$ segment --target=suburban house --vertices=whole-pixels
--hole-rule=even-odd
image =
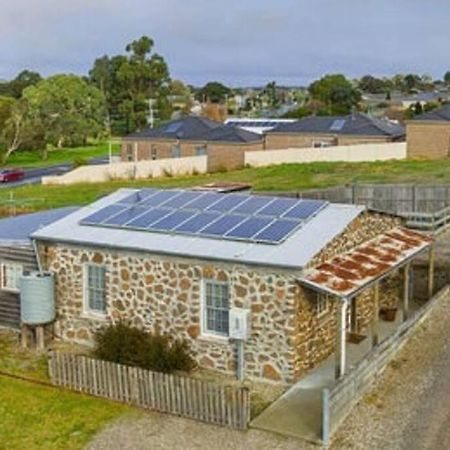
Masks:
[[[432,159],[444,158],[450,156],[450,105],[446,105],[441,108],[424,113],[407,122],[406,126],[407,134],[407,156],[412,158],[417,157],[424,157]]]
[[[55,333],[65,341],[91,345],[95,331],[105,324],[122,320],[144,329],[187,339],[199,366],[231,374],[235,373],[238,361],[242,361],[246,377],[288,383],[294,382],[334,352],[337,356],[336,371],[338,377],[345,372],[346,332],[364,334],[369,326],[376,330],[380,309],[400,306],[398,280],[408,275],[410,259],[429,248],[431,240],[420,234],[403,228],[397,217],[369,212],[362,206],[327,203],[323,201],[252,195],[244,193],[227,194],[190,190],[122,189],[33,233],[32,237],[38,252],[41,270],[55,274],[56,316]],[[242,360],[237,357],[236,328],[240,333]],[[406,318],[409,305],[405,296],[401,303]]]
[[[235,126],[226,126],[222,123],[210,120],[203,117],[189,116],[155,128],[151,128],[131,134],[123,138],[122,142],[121,157],[122,161],[134,161],[164,159],[206,155],[208,159],[208,172],[240,168],[244,166],[244,152],[263,149],[263,140],[261,136]]]
[[[18,329],[20,325],[20,300],[19,291],[20,277],[25,273],[37,270],[37,264],[34,251],[29,236],[40,228],[60,219],[75,211],[77,208],[63,208],[53,210],[7,218],[0,220],[0,327],[6,327],[14,329]]]
[[[292,123],[282,124],[266,132],[265,148],[269,150],[277,149],[319,147],[353,145],[373,143],[396,142],[404,139],[405,133],[403,126],[386,119],[382,119],[361,113],[355,113],[345,116],[316,116],[306,117]]]

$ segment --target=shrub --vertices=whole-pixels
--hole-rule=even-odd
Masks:
[[[79,156],[75,158],[73,162],[74,167],[79,167],[83,166],[88,165],[88,161],[84,158]]]
[[[193,369],[195,365],[187,341],[179,339],[175,339],[168,335],[152,334],[130,326],[122,322],[117,323],[119,324],[109,325],[99,330],[95,336],[95,343],[94,356],[97,358],[117,363],[145,368],[145,369],[168,373],[176,371],[189,371]]]

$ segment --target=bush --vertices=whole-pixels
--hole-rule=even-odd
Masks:
[[[84,158],[80,156],[79,156],[74,159],[73,164],[75,168],[83,166],[88,165],[88,161]]]
[[[145,369],[168,373],[176,371],[189,371],[193,369],[195,364],[192,358],[189,346],[186,341],[179,339],[175,339],[168,335],[152,334],[132,327],[122,322],[117,324],[107,326],[98,331],[95,336],[95,343],[94,356],[100,359],[127,365],[140,367]]]

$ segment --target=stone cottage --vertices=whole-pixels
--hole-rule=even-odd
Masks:
[[[418,234],[399,228],[400,220],[392,216],[370,213],[362,206],[334,204],[321,201],[249,195],[240,193],[226,194],[182,190],[122,189],[34,233],[42,269],[55,273],[57,306],[56,333],[65,341],[92,345],[93,334],[98,327],[123,319],[140,328],[171,335],[188,340],[199,366],[233,374],[237,370],[236,342],[230,338],[231,328],[230,319],[236,311],[248,313],[248,337],[243,343],[245,376],[288,383],[292,383],[335,351],[338,322],[342,315],[338,299],[328,287],[348,287],[349,281],[334,282],[326,272],[327,262],[374,239],[380,240],[375,247],[391,246],[388,256],[376,252],[380,261],[367,260],[360,265],[367,270],[357,276],[360,288],[369,277],[383,277],[380,301],[374,303],[371,290],[362,291],[350,299],[345,329],[363,334],[381,307],[397,303],[398,292],[396,280],[398,263],[425,249],[429,243]],[[309,270],[322,270],[320,277],[315,273],[308,280],[301,278]],[[354,277],[344,267],[333,276]],[[325,280],[330,285],[322,290],[319,284]]]

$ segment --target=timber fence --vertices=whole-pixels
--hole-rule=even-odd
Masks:
[[[250,417],[250,399],[249,390],[245,387],[230,387],[218,385],[193,378],[161,373],[100,360],[80,355],[52,352],[49,361],[49,371],[52,384],[91,395],[129,404],[143,408],[176,415],[209,423],[239,429],[247,429]]]
[[[330,389],[324,389],[322,393],[322,439],[325,444],[329,443],[331,437],[356,404],[371,387],[379,375],[407,341],[410,336],[427,317],[437,303],[449,295],[450,286],[447,285],[409,319],[403,323],[395,332],[376,347],[347,374]]]

